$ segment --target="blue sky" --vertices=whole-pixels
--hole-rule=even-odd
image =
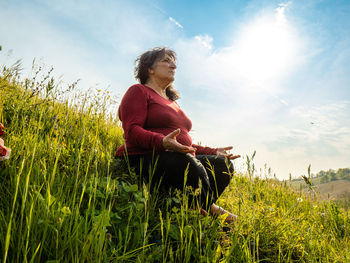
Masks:
[[[235,153],[251,155],[256,150],[256,167],[264,169],[264,164],[272,168],[278,178],[306,174],[309,163],[314,174],[322,169],[350,167],[350,1],[227,1],[177,1],[173,0],[131,1],[108,0],[100,1],[48,1],[0,0],[0,43],[3,49],[0,53],[0,64],[9,65],[19,58],[23,61],[24,74],[30,74],[32,59],[49,67],[54,66],[56,75],[66,84],[81,78],[79,87],[84,90],[91,88],[106,88],[120,98],[127,88],[135,82],[133,75],[133,61],[140,53],[154,46],[168,46],[178,53],[178,64],[175,85],[182,95],[179,103],[193,122],[193,141],[212,146],[232,145]],[[244,169],[244,158],[235,162],[238,169]]]

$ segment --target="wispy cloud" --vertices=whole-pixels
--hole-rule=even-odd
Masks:
[[[210,36],[196,36],[191,39],[178,41],[175,47],[180,52],[178,73],[180,77],[179,86],[193,91],[193,96],[200,94],[200,103],[184,97],[184,104],[191,103],[190,113],[197,121],[194,125],[195,131],[193,135],[195,139],[210,144],[219,143],[223,145],[232,144],[239,149],[241,153],[251,153],[258,149],[257,162],[260,166],[266,161],[275,168],[279,176],[288,176],[289,171],[299,175],[311,162],[314,169],[323,169],[337,166],[342,167],[346,161],[345,156],[350,156],[350,115],[349,101],[332,101],[318,106],[313,99],[306,97],[298,101],[294,100],[309,86],[302,79],[307,79],[309,83],[321,83],[328,86],[341,85],[336,78],[332,78],[328,75],[321,79],[317,76],[307,76],[301,70],[306,61],[311,62],[313,51],[288,20],[287,9],[292,5],[289,1],[275,9],[273,13],[265,12],[258,15],[240,28],[229,46],[225,48],[215,48],[215,40]],[[298,71],[298,81],[294,80]]]
[[[223,95],[226,100],[231,100],[239,96],[245,104],[248,100],[250,105],[261,105],[261,99],[269,103],[271,99],[284,106],[289,106],[288,100],[281,95],[286,79],[302,59],[302,42],[298,37],[296,30],[287,22],[285,11],[288,5],[286,4],[273,12],[259,14],[241,27],[237,32],[231,44],[223,48],[215,48],[213,37],[206,35],[198,35],[190,39],[181,39],[174,44],[180,55],[179,62],[181,66],[178,70],[178,74],[187,86],[199,87],[207,92],[212,93],[215,86],[215,94],[210,94],[217,97]],[[283,25],[281,25],[281,17],[283,17]]]
[[[275,10],[276,12],[276,17],[278,22],[283,23],[287,23],[286,15],[285,14],[286,10],[290,5],[291,7],[292,2],[290,1],[288,2],[282,3],[281,2]]]
[[[0,17],[8,23],[0,25],[0,34],[7,37],[2,42],[3,50],[0,54],[1,57],[9,49],[14,49],[13,58],[23,58],[23,65],[26,69],[30,69],[32,58],[43,58],[44,63],[55,66],[55,72],[59,75],[64,75],[63,79],[69,82],[81,79],[80,86],[87,88],[98,83],[104,87],[109,87],[121,96],[127,87],[133,83],[133,61],[138,54],[154,46],[167,45],[173,37],[173,22],[167,21],[165,17],[160,17],[151,7],[145,6],[139,9],[133,4],[122,1],[104,1],[104,4],[91,1],[77,3],[56,1],[40,1],[31,4],[25,3],[20,6],[13,4],[9,4],[5,7],[0,9]]]
[[[183,29],[183,26],[177,21],[172,17],[170,15],[169,20],[172,22],[178,27],[182,29]]]
[[[350,156],[350,101],[341,101],[317,106],[308,106],[304,105],[291,108],[289,112],[288,123],[272,132],[270,139],[266,141],[266,145],[273,151],[281,152],[286,151],[286,156],[293,158],[298,156],[314,160],[318,158],[328,158],[335,161],[344,156]],[[290,150],[294,148],[303,149],[299,152],[293,152],[297,156],[292,156]]]
[[[291,110],[291,114],[302,119],[310,127],[306,127],[302,130],[302,133],[296,133],[292,130],[287,136],[294,138],[300,137],[305,142],[318,142],[330,145],[337,149],[345,149],[350,153],[350,101],[342,101],[340,102],[336,102],[324,105],[310,107],[306,106],[300,106]]]
[[[164,15],[168,17],[168,20],[172,22],[174,24],[179,28],[183,29],[184,28],[174,17],[170,16],[169,15],[165,10],[161,8],[157,5],[153,3],[151,3],[149,4],[157,10]]]

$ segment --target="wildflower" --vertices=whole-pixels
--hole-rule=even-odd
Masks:
[[[297,198],[298,203],[299,202],[303,202],[303,200],[300,196],[299,198]]]
[[[0,146],[0,156],[5,156],[7,152],[7,149],[1,145]],[[1,138],[0,140],[3,142],[3,141]]]
[[[0,125],[0,136],[4,134],[5,128],[1,122]]]
[[[0,161],[4,160],[9,159],[11,153],[11,149],[5,147],[4,145],[4,141],[0,138]]]

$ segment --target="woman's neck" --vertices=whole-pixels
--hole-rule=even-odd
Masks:
[[[165,84],[166,83],[162,83],[152,80],[150,80],[146,82],[145,85],[151,88],[155,91],[161,96],[164,98],[169,99],[167,95],[166,94],[166,90],[169,85],[169,83]]]

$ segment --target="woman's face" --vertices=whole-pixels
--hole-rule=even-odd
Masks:
[[[176,61],[172,57],[167,54],[165,54],[165,56],[156,62],[152,69],[150,69],[150,76],[158,80],[166,80],[170,83],[174,81],[174,78],[176,66]]]

